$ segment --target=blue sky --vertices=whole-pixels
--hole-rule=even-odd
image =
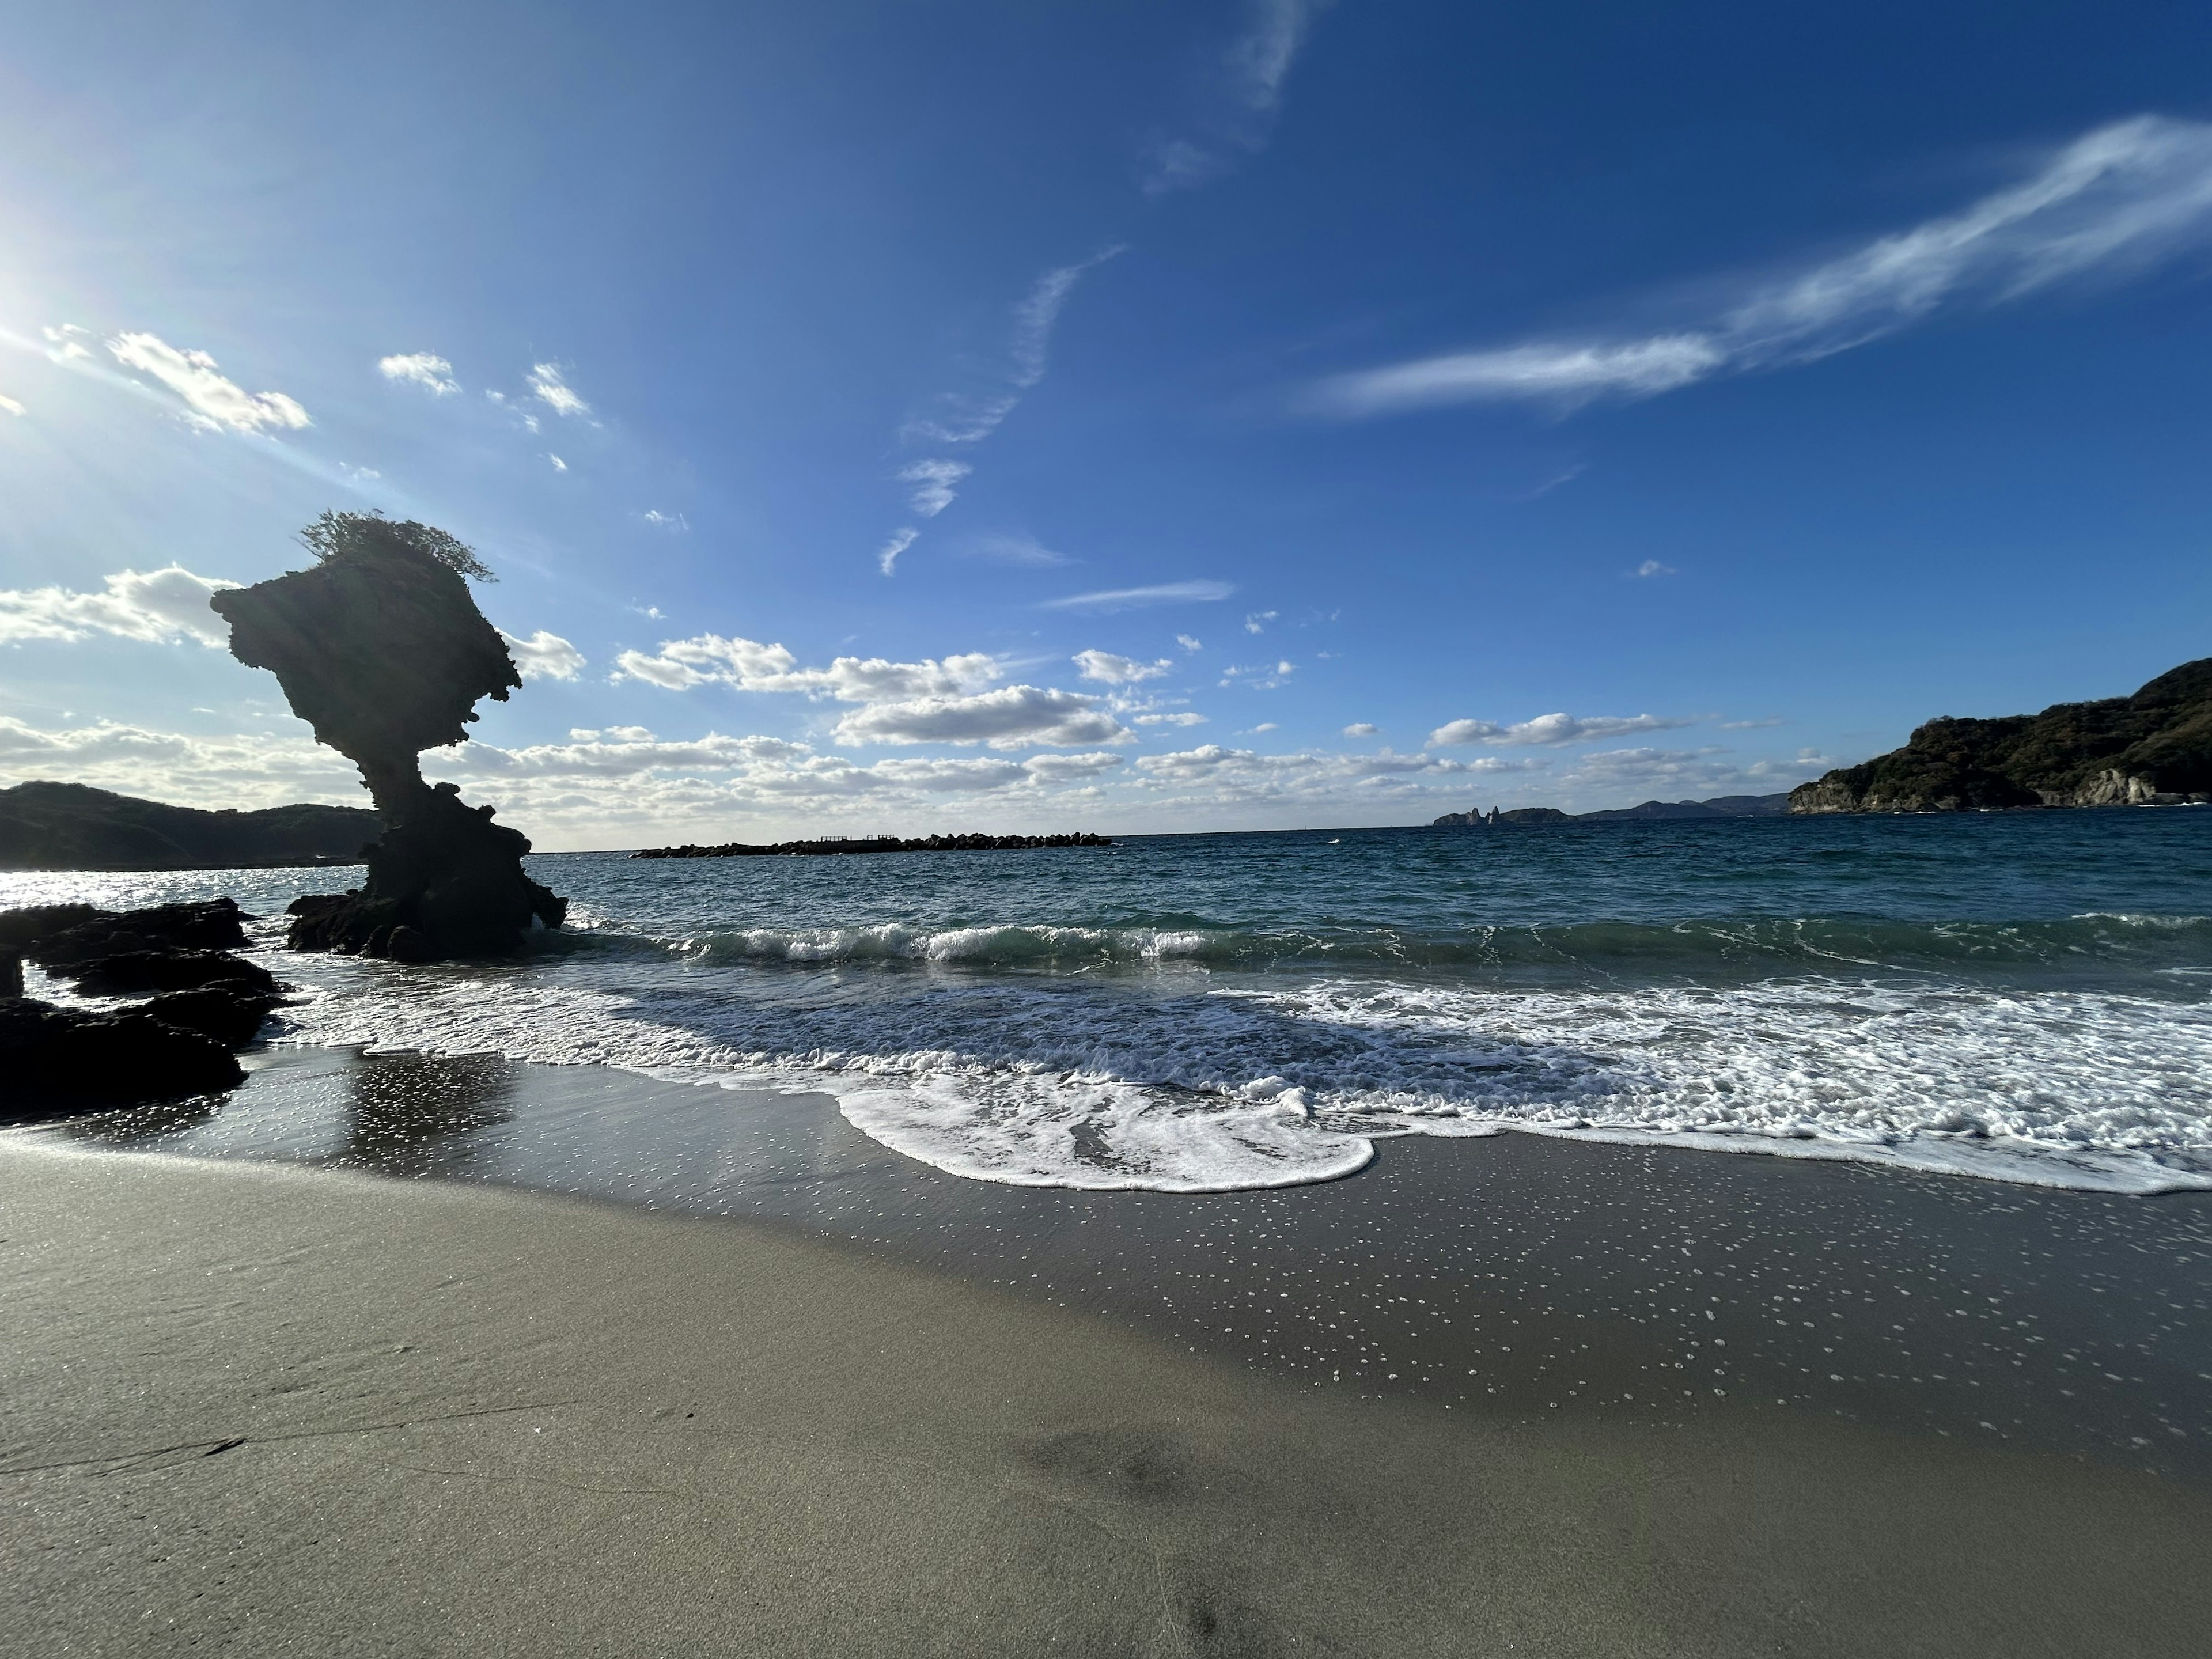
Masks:
[[[1379,0],[1065,4],[33,6],[6,0],[0,40],[0,781],[61,776],[199,805],[358,798],[354,779],[221,644],[205,593],[302,563],[293,532],[327,507],[422,518],[468,539],[502,577],[478,594],[526,665],[526,690],[427,765],[553,848],[881,829],[1205,829],[1416,822],[1470,805],[1596,806],[1782,787],[1898,744],[1919,720],[2115,694],[2204,653],[2212,514],[2212,14],[2187,4],[1511,8]]]

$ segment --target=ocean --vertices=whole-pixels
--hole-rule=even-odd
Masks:
[[[2212,811],[2171,810],[1565,824],[1486,830],[1382,830],[1130,837],[1102,849],[637,861],[616,853],[535,856],[532,874],[572,899],[571,924],[514,962],[415,967],[281,951],[284,904],[359,878],[343,870],[0,875],[0,906],[78,898],[118,906],[229,893],[252,912],[264,959],[302,994],[282,1012],[277,1042],[609,1066],[735,1091],[817,1091],[876,1142],[956,1176],[1014,1185],[1191,1192],[1299,1186],[1358,1170],[1387,1137],[1535,1134],[1877,1163],[2038,1185],[2141,1194],[2212,1184]]]

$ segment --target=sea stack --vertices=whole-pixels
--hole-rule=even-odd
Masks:
[[[369,875],[361,890],[296,900],[288,942],[294,950],[332,950],[416,961],[514,951],[534,921],[559,927],[567,902],[526,876],[520,864],[531,844],[520,832],[492,823],[494,808],[464,805],[453,783],[425,783],[418,752],[465,742],[480,697],[504,701],[522,682],[501,637],[478,611],[464,578],[490,576],[470,550],[442,530],[371,514],[326,513],[301,535],[318,563],[268,581],[216,594],[211,605],[230,623],[233,655],[276,675],[293,712],[358,767],[384,827],[381,837],[363,849]]]

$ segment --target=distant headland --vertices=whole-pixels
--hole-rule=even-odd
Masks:
[[[2212,657],[2183,665],[2150,681],[2130,696],[2052,706],[2036,714],[1983,719],[1937,718],[1916,729],[1904,747],[1853,767],[1834,770],[1790,792],[1788,809],[1795,814],[1909,813],[2036,807],[2087,807],[2181,805],[2212,801]]]
[[[1632,807],[1571,814],[1556,808],[1534,807],[1505,810],[1493,807],[1486,816],[1479,809],[1442,815],[1431,822],[1434,828],[1500,828],[1552,823],[1696,819],[1783,815],[1787,810],[1788,794],[1780,793],[1765,795],[1735,795],[1668,803],[1652,799]]]
[[[0,869],[131,871],[288,867],[358,863],[364,844],[376,836],[380,826],[374,812],[356,808],[310,805],[285,805],[255,811],[200,810],[139,799],[75,783],[33,781],[0,790]]]
[[[992,836],[980,833],[952,836],[934,835],[919,839],[879,836],[861,838],[827,837],[771,844],[726,843],[716,846],[687,845],[637,851],[630,856],[640,859],[671,859],[766,856],[826,856],[894,852],[986,851],[1058,848],[1101,848],[1113,846],[1111,839],[1090,834]]]

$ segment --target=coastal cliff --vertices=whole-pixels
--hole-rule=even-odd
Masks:
[[[2179,804],[2212,799],[2212,657],[2183,665],[2150,681],[2131,696],[2051,707],[2037,714],[1983,719],[1936,718],[1917,729],[1905,746],[1854,767],[1838,769],[1790,792],[1790,810],[1794,814],[1975,811],[2022,807],[2084,807]]]

